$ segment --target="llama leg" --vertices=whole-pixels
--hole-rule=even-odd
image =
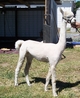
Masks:
[[[30,86],[30,82],[28,77],[29,69],[31,65],[32,60],[32,56],[28,55],[27,57],[27,61],[24,72],[25,72],[26,82],[28,85],[29,86]]]
[[[24,59],[25,55],[20,55],[17,65],[16,69],[15,70],[15,86],[18,86],[18,75],[21,68],[24,61]]]
[[[49,83],[51,74],[51,68],[49,66],[49,69],[46,79],[45,87],[45,91],[47,91],[47,87]]]
[[[56,73],[55,75],[55,70],[54,66],[51,66],[52,79],[52,91],[54,96],[57,96],[56,89],[56,83],[55,79]]]

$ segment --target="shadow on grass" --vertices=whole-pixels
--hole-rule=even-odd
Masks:
[[[65,82],[57,80],[56,83],[56,87],[58,88],[57,92],[61,92],[63,89],[68,88],[74,87],[80,84],[80,81],[74,82],[76,83]],[[45,80],[47,79],[43,78],[33,77],[32,80],[33,78],[35,83],[42,82],[44,84],[45,84]],[[49,84],[52,85],[51,80],[50,80]],[[31,83],[32,83],[32,82],[31,81]]]
[[[57,79],[56,84],[57,89],[58,87],[58,91],[56,92],[60,92],[64,89],[67,88],[71,88],[76,86],[80,84],[80,81],[78,81],[74,83],[67,82],[59,81]]]
[[[56,83],[56,87],[58,88],[57,92],[61,92],[63,89],[68,88],[74,87],[80,84],[80,81],[74,82],[76,83],[65,82],[57,80]],[[31,78],[34,80],[30,81],[31,84],[35,82],[36,83],[42,82],[44,85],[45,83],[46,78],[45,80],[45,78],[33,77]],[[26,82],[23,82],[18,85],[25,84],[26,84]],[[51,80],[50,80],[49,84],[52,85]]]

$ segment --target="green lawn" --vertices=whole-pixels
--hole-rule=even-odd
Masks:
[[[31,84],[32,84],[31,87],[28,87],[25,81],[24,72],[24,67],[26,66],[23,66],[20,72],[19,77],[19,86],[17,87],[14,86],[14,73],[16,66],[18,58],[18,54],[9,54],[3,53],[5,54],[0,54],[0,98],[55,98],[52,95],[52,91],[51,82],[48,87],[49,89],[49,91],[45,92],[44,90],[45,78],[47,74],[48,70],[48,66],[49,67],[47,63],[41,62],[34,59],[31,66],[29,76]],[[61,60],[58,64],[56,68],[56,79],[57,87],[58,97],[56,98],[80,98],[80,49],[78,48],[74,49],[65,49],[64,54],[66,57],[66,58]],[[25,65],[25,62],[24,63]]]

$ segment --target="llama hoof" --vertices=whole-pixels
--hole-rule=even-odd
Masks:
[[[47,87],[46,89],[45,87],[45,91],[48,91]]]
[[[15,84],[15,87],[19,85],[17,84]]]
[[[57,97],[59,95],[55,94],[54,93],[54,97]]]
[[[27,85],[30,86],[31,86],[31,84]]]
[[[46,93],[48,90],[45,90]]]
[[[29,84],[27,83],[28,86],[31,86],[30,82]]]
[[[45,89],[46,93],[48,90],[49,89]]]

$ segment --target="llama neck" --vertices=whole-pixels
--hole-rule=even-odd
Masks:
[[[58,46],[60,46],[60,49],[63,50],[64,50],[66,43],[66,26],[67,24],[64,19],[62,22],[62,25],[60,29],[60,35],[58,43]]]

